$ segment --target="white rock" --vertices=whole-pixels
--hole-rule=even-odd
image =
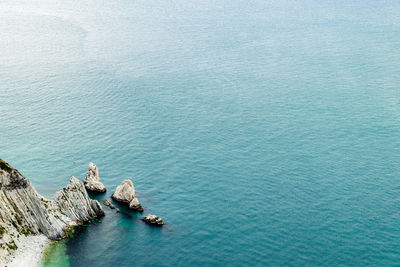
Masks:
[[[67,186],[55,194],[54,200],[49,200],[39,195],[32,185],[30,181],[23,176],[15,169],[5,162],[0,159],[0,265],[9,262],[20,242],[18,237],[43,234],[48,238],[53,239],[58,239],[65,235],[64,229],[69,226],[83,221],[87,221],[93,218],[103,216],[104,213],[98,201],[92,200],[89,198],[82,182],[73,177]]]
[[[149,214],[147,216],[142,218],[142,220],[149,224],[156,225],[160,226],[164,224],[162,219],[155,215]]]
[[[131,180],[125,180],[117,187],[112,196],[113,199],[117,201],[122,202],[129,204],[135,196],[135,189],[133,184]]]
[[[143,211],[143,209],[139,201],[135,196],[129,204],[129,208],[133,210],[135,210],[141,212]]]
[[[104,213],[100,204],[98,201],[90,199],[81,181],[74,177],[72,177],[67,187],[57,192],[54,197],[54,201],[60,209],[62,213],[74,221],[87,221],[94,217],[104,216]]]
[[[88,169],[87,174],[84,180],[84,184],[86,189],[90,191],[99,192],[104,193],[102,192],[106,192],[106,188],[100,181],[99,175],[98,173],[98,169],[96,165],[92,163],[90,163]]]
[[[114,200],[128,204],[128,205],[130,209],[142,212],[144,210],[143,209],[139,201],[135,196],[135,189],[132,181],[130,180],[124,180],[116,189],[113,194],[112,197]]]

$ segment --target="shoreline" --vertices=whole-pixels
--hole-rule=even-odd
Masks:
[[[50,242],[50,240],[58,240],[67,236],[69,232],[73,230],[74,226],[105,215],[101,204],[96,200],[90,199],[83,182],[72,176],[67,186],[56,192],[54,196],[51,200],[45,198],[38,193],[28,179],[24,177],[21,173],[6,162],[0,158],[0,199],[2,211],[1,215],[0,232],[0,266],[16,266],[20,267],[27,266],[36,266],[40,264],[44,250]]]
[[[10,261],[5,265],[8,267],[26,267],[39,266],[43,254],[48,246],[51,242],[45,235],[41,234],[40,235],[28,236],[22,236],[16,240],[16,245],[17,243],[18,248],[10,257]]]

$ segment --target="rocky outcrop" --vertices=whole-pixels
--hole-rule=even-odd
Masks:
[[[140,211],[138,212],[143,212],[143,209],[138,199],[136,198],[137,197],[133,198],[129,204],[129,208],[133,210]]]
[[[132,181],[130,180],[124,180],[115,190],[112,196],[113,199],[119,202],[130,203],[130,202],[135,196],[135,189]]]
[[[112,196],[113,199],[119,202],[126,203],[129,207],[131,209],[142,212],[144,210],[143,209],[139,201],[135,196],[135,189],[132,181],[130,180],[125,180],[117,187]]]
[[[95,217],[99,217],[105,215],[99,202],[95,200],[90,199],[81,181],[74,177],[72,177],[67,187],[57,192],[54,197],[54,201],[56,205],[60,208],[61,213],[66,215],[66,216],[74,221],[87,221]]]
[[[99,175],[98,173],[98,169],[96,165],[92,163],[90,163],[88,169],[87,174],[84,180],[84,184],[86,189],[93,192],[97,192],[102,193],[106,192],[106,188],[100,181]]]
[[[64,188],[56,193],[53,200],[49,200],[38,194],[29,180],[24,177],[21,173],[2,160],[0,158],[0,263],[7,262],[9,257],[17,247],[15,242],[19,235],[35,235],[42,233],[51,239],[58,239],[65,236],[65,229],[72,225],[98,217],[105,215],[99,202],[89,198],[83,183],[74,177],[71,178],[69,184]]]
[[[162,226],[164,224],[162,219],[155,215],[149,214],[147,216],[142,218],[142,220],[149,224],[158,226]]]
[[[110,201],[106,199],[106,200],[103,201],[103,204],[111,208],[111,209],[115,209],[115,207],[112,203],[108,202]]]

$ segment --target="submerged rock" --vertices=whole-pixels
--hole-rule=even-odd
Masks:
[[[111,209],[115,209],[115,206],[107,200],[104,200],[103,203],[105,205],[111,208]]]
[[[142,220],[149,224],[154,225],[160,226],[164,224],[162,219],[155,215],[149,214],[147,216],[142,218]]]
[[[29,180],[25,178],[22,174],[5,162],[0,159],[0,264],[10,261],[13,250],[17,249],[15,242],[20,235],[37,235],[42,233],[51,239],[58,239],[63,237],[66,233],[66,229],[70,226],[105,215],[99,202],[89,198],[83,183],[74,177],[71,178],[69,184],[63,189],[56,193],[53,200],[49,200],[38,194]]]
[[[135,189],[132,181],[130,180],[124,180],[116,189],[113,194],[112,197],[116,201],[128,204],[128,205],[130,209],[142,212],[143,210],[142,206],[137,198],[135,198]]]
[[[96,165],[92,163],[90,163],[88,169],[87,174],[84,180],[84,184],[86,189],[93,192],[97,192],[102,193],[106,192],[106,188],[100,181],[99,175],[98,173],[98,169]]]

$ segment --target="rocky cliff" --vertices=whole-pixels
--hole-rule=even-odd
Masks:
[[[65,229],[69,226],[104,215],[102,208],[98,201],[93,200],[89,198],[83,183],[74,177],[71,178],[68,185],[64,188],[56,193],[53,200],[46,199],[37,193],[30,181],[23,176],[20,172],[12,167],[0,158],[0,262],[7,262],[8,258],[17,247],[16,240],[22,235],[36,235],[42,233],[51,239],[57,239],[65,236]]]

